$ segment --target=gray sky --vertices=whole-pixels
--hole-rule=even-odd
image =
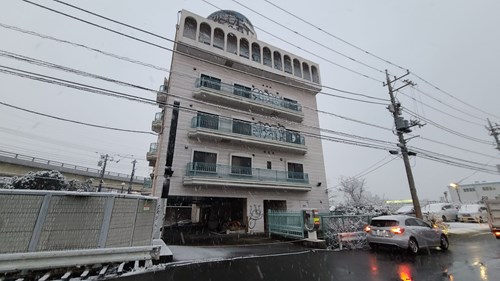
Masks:
[[[500,101],[499,89],[500,41],[498,34],[500,2],[491,0],[478,2],[462,0],[421,1],[299,1],[281,0],[272,2],[330,33],[413,72],[450,94],[446,95],[411,74],[408,78],[419,85],[415,89],[408,87],[396,96],[404,107],[446,128],[490,143],[486,144],[451,134],[430,124],[414,130],[414,134],[424,138],[413,138],[409,145],[469,161],[491,165],[500,164],[500,157],[484,127],[487,117],[500,124],[500,118],[485,113],[500,115],[498,108]],[[0,105],[0,150],[30,155],[92,167],[96,166],[99,152],[139,159],[137,175],[146,176],[149,172],[145,156],[150,143],[157,139],[153,135],[125,133],[87,127],[34,115]],[[133,130],[150,131],[151,122],[158,107],[39,82],[0,73],[0,101],[5,103],[48,114],[89,123]],[[5,1],[0,12],[0,23],[48,35],[165,68],[170,68],[171,52],[116,35],[20,1]],[[230,0],[206,0],[216,6],[241,12],[255,25],[258,39],[319,63],[323,85],[388,99],[387,88],[380,83],[333,65],[329,60],[380,81],[385,79],[384,74],[345,58],[274,23]],[[154,89],[159,88],[167,72],[113,58],[78,47],[41,38],[0,27],[1,50],[27,56]],[[206,17],[217,9],[200,0],[180,1],[67,1],[72,4],[173,39],[178,10],[185,9]],[[336,186],[340,176],[354,176],[370,170],[392,159],[386,151],[338,143],[324,140],[323,145],[328,187]],[[411,160],[419,197],[423,199],[439,199],[449,182],[499,181],[499,176],[430,161],[417,156]],[[285,13],[262,0],[244,1],[254,10],[317,42],[382,71],[387,68],[392,75],[403,75],[405,71],[365,54]],[[346,100],[319,94],[317,98],[320,110],[392,129],[393,121],[385,106]],[[388,199],[410,198],[402,160],[397,158],[365,176],[370,192]],[[143,97],[154,99],[156,94],[0,57],[0,65],[18,68]],[[396,143],[397,138],[391,131],[363,125],[327,114],[319,114],[322,128]],[[169,48],[172,43],[104,21],[49,0],[41,0],[36,2]],[[132,159],[125,158],[108,166],[109,171],[130,173]],[[261,29],[299,46],[302,50],[261,31]],[[323,92],[357,98],[324,88]],[[484,111],[480,111],[453,99],[450,95]],[[405,112],[405,119],[412,117]]]

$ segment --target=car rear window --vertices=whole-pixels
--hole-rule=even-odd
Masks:
[[[380,227],[387,227],[398,226],[399,224],[400,223],[396,220],[374,220],[376,219],[372,220],[370,224],[371,226]]]

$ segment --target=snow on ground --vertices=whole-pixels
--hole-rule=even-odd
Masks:
[[[489,231],[489,227],[487,223],[470,223],[452,222],[448,222],[448,233],[457,234],[473,233]]]

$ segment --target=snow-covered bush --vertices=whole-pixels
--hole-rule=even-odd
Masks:
[[[72,179],[66,182],[65,176],[57,170],[53,170],[51,171],[46,171],[28,172],[25,176],[15,177],[11,178],[10,182],[5,185],[4,188],[11,189],[19,189],[42,190],[54,190],[77,191],[93,191],[92,182],[91,178],[85,181],[87,182],[81,183],[77,179]]]

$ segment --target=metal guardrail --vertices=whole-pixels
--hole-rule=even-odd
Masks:
[[[202,87],[211,89],[234,95],[241,97],[263,104],[269,105],[278,108],[285,109],[296,112],[302,112],[302,106],[296,102],[288,101],[280,97],[274,96],[255,88],[253,90],[249,88],[241,86],[240,87],[204,78],[199,78],[196,82],[196,87],[198,88]]]
[[[285,237],[301,239],[305,238],[304,237],[304,219],[302,211],[284,211],[268,210],[268,229],[270,234],[279,235]]]
[[[57,161],[50,160],[42,158],[34,157],[16,153],[4,151],[0,151],[0,156],[8,157],[10,158],[27,161],[44,165],[48,165],[56,167],[60,167],[74,170],[100,174],[101,170],[98,169],[85,167],[72,164],[69,164]],[[118,177],[130,179],[130,175],[126,174],[107,171],[105,175]],[[144,181],[145,177],[134,176],[134,180]]]
[[[197,176],[210,177],[234,179],[239,179],[260,181],[283,182],[301,183],[308,184],[309,180],[307,173],[303,173],[287,171],[282,171],[266,169],[254,168],[216,164],[199,162],[191,162],[187,164],[186,176]]]

